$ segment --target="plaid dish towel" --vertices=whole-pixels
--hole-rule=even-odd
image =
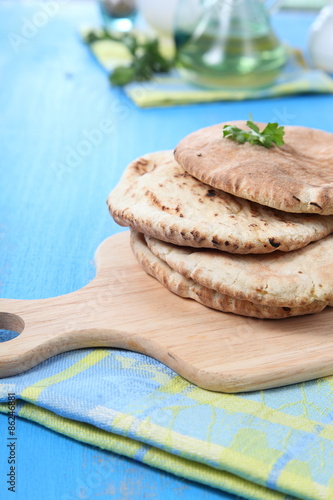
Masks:
[[[203,390],[186,381],[167,367],[147,356],[123,350],[98,348],[78,350],[53,357],[25,373],[0,380],[0,411],[8,411],[8,393],[15,393],[17,398],[16,412],[19,416],[35,421],[65,435],[127,456],[144,463],[252,500],[332,500],[333,493],[333,377],[276,389],[233,395]]]
[[[259,89],[228,89],[214,90],[197,87],[186,82],[179,76],[178,71],[174,70],[168,74],[158,74],[149,82],[134,82],[124,86],[125,93],[140,107],[168,106],[172,105],[221,101],[235,101],[252,99],[276,97],[286,95],[308,93],[333,93],[333,79],[323,71],[309,68],[303,59],[300,51],[289,49],[289,61],[279,77],[271,86]],[[121,43],[108,40],[94,42],[89,46],[100,64],[109,72],[119,65],[129,64],[130,56],[126,49]],[[171,55],[173,48],[170,46],[162,47],[164,53]]]

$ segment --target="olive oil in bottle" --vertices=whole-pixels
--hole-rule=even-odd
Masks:
[[[231,88],[253,88],[266,86],[272,83],[278,75],[286,61],[286,54],[285,50],[271,29],[268,18],[260,2],[249,0],[244,1],[240,0],[220,0],[216,2],[210,2],[210,7],[204,12],[191,33],[182,29],[181,22],[176,26],[175,39],[177,50],[177,66],[186,79],[198,85],[214,88],[226,87]]]

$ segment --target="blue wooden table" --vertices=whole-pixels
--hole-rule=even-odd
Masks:
[[[1,296],[13,298],[42,298],[66,293],[82,287],[94,276],[93,256],[96,248],[103,239],[119,230],[107,212],[105,200],[127,163],[139,155],[156,150],[173,148],[184,135],[198,128],[222,121],[247,118],[251,111],[257,121],[278,121],[284,124],[297,124],[321,128],[333,132],[332,96],[305,96],[256,101],[222,103],[142,110],[135,107],[120,90],[110,88],[105,74],[80,39],[79,26],[98,26],[100,20],[96,4],[88,2],[53,2],[53,9],[42,8],[40,3],[34,3],[0,2],[1,89],[0,96],[1,123],[0,270]],[[30,500],[117,499],[216,499],[231,500],[237,497],[174,476],[62,436],[28,421],[19,420],[17,425],[18,447],[18,473],[16,493],[8,492],[6,487],[7,457],[5,439],[6,417],[0,414],[0,499],[12,498]],[[281,13],[275,20],[280,35],[295,46],[304,47],[308,30],[314,14]],[[102,129],[106,119],[110,121],[100,140],[93,142],[95,129]]]

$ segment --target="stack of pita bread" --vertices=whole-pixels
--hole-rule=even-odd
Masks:
[[[223,123],[196,131],[183,139],[174,151],[166,151],[148,154],[134,161],[128,166],[119,183],[108,198],[109,210],[116,222],[131,229],[131,247],[142,268],[175,294],[193,299],[211,308],[257,318],[281,318],[319,312],[333,302],[333,134],[303,127],[285,126],[284,146],[268,148],[259,145],[241,144],[222,136]],[[229,123],[246,130],[246,123],[237,121]],[[257,123],[260,129],[266,125]]]

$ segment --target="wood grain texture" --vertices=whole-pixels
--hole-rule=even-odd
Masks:
[[[0,300],[0,327],[22,331],[21,335],[0,346],[0,376],[6,376],[21,373],[55,354],[83,347],[106,346],[130,349],[156,358],[196,385],[209,390],[228,392],[248,391],[280,386],[333,374],[333,354],[332,309],[318,314],[280,320],[259,320],[218,312],[172,294],[156,281],[144,273],[135,261],[129,246],[129,232],[111,236],[101,244],[96,253],[97,276],[86,287],[69,294],[49,299],[24,301],[18,300]]]

